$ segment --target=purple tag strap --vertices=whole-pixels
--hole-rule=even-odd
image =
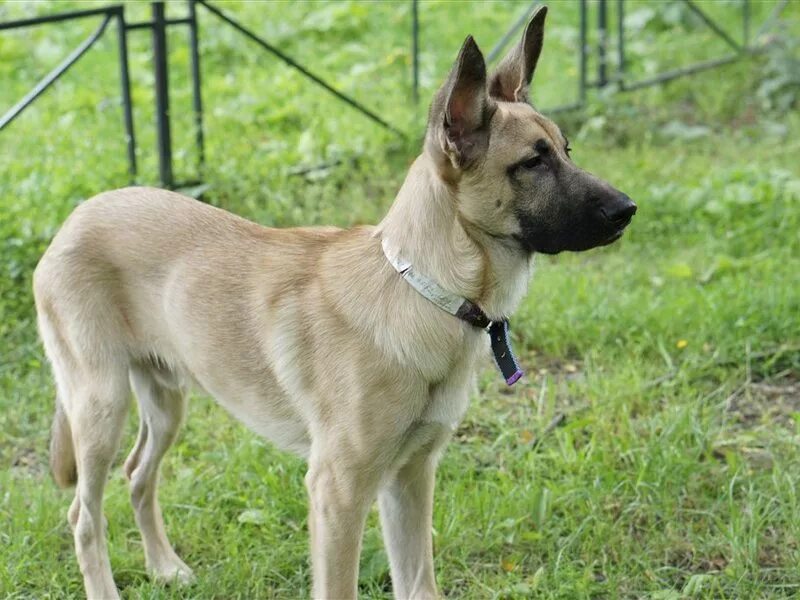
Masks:
[[[509,334],[509,324],[507,319],[492,321],[477,304],[465,299],[455,316],[478,328],[486,330],[490,336],[491,346],[495,362],[501,372],[506,383],[510,386],[517,382],[524,374],[517,361],[512,349]]]
[[[488,330],[491,341],[491,346],[495,362],[502,374],[508,386],[510,386],[517,382],[524,374],[519,365],[512,349],[509,334],[509,327],[508,320],[504,320],[492,322]]]

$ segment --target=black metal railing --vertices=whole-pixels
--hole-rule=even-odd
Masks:
[[[120,4],[0,23],[0,31],[94,17],[102,18],[98,27],[19,101],[0,117],[0,132],[6,127],[72,67],[103,35],[112,21],[116,23],[123,121],[129,173],[132,180],[137,178],[137,154],[128,58],[128,32],[147,29],[152,33],[158,163],[161,186],[170,188],[192,185],[200,181],[176,181],[173,170],[168,68],[167,27],[187,25],[189,34],[191,81],[198,179],[202,178],[205,161],[205,145],[197,5],[203,6],[206,12],[229,26],[330,94],[381,127],[401,136],[406,135],[355,98],[341,91],[311,70],[207,0],[187,0],[187,16],[179,18],[166,18],[164,2],[151,2],[152,20],[140,22],[126,22],[124,5]],[[735,53],[663,72],[645,79],[631,80],[626,70],[625,1],[616,0],[616,26],[613,32],[608,26],[608,0],[597,0],[597,74],[594,82],[588,79],[590,51],[587,0],[579,0],[578,98],[571,102],[551,108],[545,112],[559,112],[584,107],[589,89],[615,85],[621,90],[634,90],[658,84],[735,61],[744,55],[762,49],[751,43],[750,0],[741,0],[743,40],[739,41],[715,21],[692,0],[681,0],[710,30],[732,48]],[[419,101],[419,58],[421,43],[419,20],[420,2],[411,0],[411,37],[412,93],[415,101]],[[486,56],[489,63],[496,60],[526,22],[539,2],[529,4]],[[789,0],[779,0],[754,37],[758,39],[779,17]],[[615,40],[616,64],[612,64],[608,49]]]
[[[75,64],[102,36],[111,20],[115,20],[117,25],[122,105],[130,176],[135,179],[137,171],[135,141],[126,35],[127,25],[125,21],[124,9],[122,5],[112,5],[100,8],[76,11],[0,23],[0,31],[99,16],[103,18],[97,29],[78,46],[57,66],[43,78],[18,102],[0,117],[0,132],[6,127]]]
[[[119,39],[119,55],[124,123],[130,175],[133,181],[137,175],[136,141],[131,97],[127,45],[127,32],[148,29],[152,32],[155,108],[159,178],[162,186],[170,188],[194,185],[200,181],[176,181],[173,170],[168,69],[167,27],[188,25],[191,75],[198,177],[202,177],[205,157],[198,18],[196,7],[200,5],[212,15],[225,23],[334,96],[377,124],[401,136],[405,135],[400,129],[392,125],[356,99],[344,93],[266,40],[215,6],[203,0],[187,0],[187,17],[169,19],[165,14],[165,2],[151,2],[152,20],[139,22],[126,22],[124,5],[112,5],[94,9],[68,12],[0,23],[0,31],[92,17],[102,17],[102,21],[95,31],[0,118],[0,132],[6,127],[76,63],[102,36],[111,20],[116,19]]]
[[[577,58],[579,75],[576,101],[546,109],[545,112],[553,113],[581,108],[585,105],[587,90],[594,88],[603,88],[614,83],[620,91],[631,91],[667,82],[677,78],[715,68],[738,60],[745,55],[761,51],[764,47],[752,44],[750,33],[751,23],[750,0],[740,0],[742,21],[742,42],[738,41],[727,31],[696,4],[694,0],[680,0],[717,36],[733,49],[734,53],[717,58],[701,61],[679,68],[668,70],[644,79],[631,80],[626,70],[625,0],[616,0],[616,31],[610,31],[608,20],[608,6],[612,0],[598,0],[594,3],[597,13],[597,75],[595,81],[589,81],[587,76],[590,53],[588,20],[589,6],[587,0],[579,0],[579,49]],[[542,3],[537,0],[527,7],[486,57],[489,62],[495,60],[526,22],[536,6]],[[773,25],[790,0],[779,0],[756,34],[756,40]],[[608,50],[612,42],[616,42],[616,65],[612,65]],[[418,24],[412,28],[418,38]],[[417,12],[412,12],[413,18],[417,19]],[[416,43],[411,46],[417,49],[420,44]]]

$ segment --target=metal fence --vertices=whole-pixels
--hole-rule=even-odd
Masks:
[[[128,34],[133,31],[147,29],[152,35],[158,163],[161,186],[172,188],[193,185],[200,181],[177,181],[173,172],[168,75],[167,27],[188,26],[192,93],[198,178],[202,178],[205,160],[202,93],[197,10],[198,6],[301,74],[306,78],[378,125],[400,136],[406,135],[355,98],[344,93],[302,64],[207,0],[186,0],[186,17],[167,19],[164,2],[151,2],[151,21],[127,22],[124,5],[120,4],[0,23],[0,31],[89,18],[100,18],[99,26],[61,62],[0,118],[0,132],[5,128],[75,64],[104,34],[112,20],[117,30],[123,124],[127,147],[128,168],[132,182],[137,176],[137,156],[128,60]],[[593,50],[589,44],[589,13],[587,0],[579,0],[578,88],[576,101],[550,108],[547,113],[578,109],[585,105],[588,90],[614,85],[621,90],[636,90],[730,63],[759,48],[751,43],[777,20],[790,0],[779,0],[755,36],[751,36],[750,0],[740,0],[743,28],[739,40],[717,23],[692,0],[680,0],[734,51],[730,54],[661,73],[645,79],[632,80],[626,70],[625,0],[614,0],[616,23],[612,26],[608,21],[610,0],[597,0],[597,44]],[[418,0],[411,0],[411,39],[412,91],[415,101],[419,101],[419,58],[421,45],[419,13],[421,5]],[[487,60],[491,64],[518,34],[538,4],[538,0],[529,5],[488,53]],[[589,80],[589,58],[594,54],[596,58],[596,79]],[[613,58],[608,50],[613,46],[616,51]]]
[[[596,0],[597,42],[594,50],[589,45],[589,3],[585,0],[579,0],[579,50],[577,54],[579,78],[576,101],[547,109],[550,113],[578,109],[585,105],[588,90],[615,85],[620,91],[631,91],[667,82],[678,78],[718,67],[738,60],[747,54],[759,51],[763,48],[751,43],[774,24],[790,1],[779,0],[768,17],[759,27],[755,35],[751,35],[751,0],[739,0],[742,24],[741,41],[727,31],[711,17],[693,0],[679,0],[691,10],[710,30],[734,50],[727,55],[663,72],[644,79],[633,80],[627,72],[625,17],[626,0]],[[495,60],[523,26],[541,1],[531,3],[487,55],[488,62]],[[596,79],[589,80],[589,57],[596,55]],[[608,21],[609,7],[614,2],[616,21],[613,25]],[[412,27],[414,40],[412,48],[417,48],[418,25]],[[414,85],[417,86],[416,68],[417,60],[414,56]],[[609,49],[614,46],[616,50],[615,56],[611,56]]]
[[[103,17],[96,30],[79,45],[56,67],[42,79],[19,101],[0,118],[0,132],[4,129],[58,79],[66,73],[102,36],[113,19],[116,23],[119,46],[119,56],[122,103],[130,174],[134,177],[137,169],[136,164],[135,139],[131,97],[126,32],[131,25],[125,23],[124,9],[121,4],[94,9],[77,11],[0,23],[0,31],[94,17]]]
[[[302,74],[306,78],[379,125],[401,136],[403,132],[387,122],[362,103],[341,91],[219,8],[203,0],[188,0],[186,17],[169,19],[165,15],[165,2],[151,2],[152,20],[137,22],[126,22],[124,5],[113,5],[94,9],[68,12],[0,23],[0,31],[94,17],[102,18],[99,27],[18,102],[0,118],[0,132],[6,127],[76,63],[101,37],[112,20],[116,22],[118,38],[123,110],[129,172],[133,181],[137,175],[136,142],[131,96],[127,44],[127,37],[130,31],[150,29],[152,37],[158,160],[160,185],[169,188],[197,185],[197,180],[177,181],[173,172],[168,75],[168,54],[166,30],[172,26],[188,26],[191,63],[191,77],[198,163],[198,175],[202,175],[205,158],[197,6],[201,6],[216,18],[230,26],[263,49]]]

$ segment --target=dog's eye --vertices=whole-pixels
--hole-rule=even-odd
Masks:
[[[538,167],[543,164],[541,155],[537,155],[527,160],[520,164],[520,167],[527,169],[533,169]]]
[[[567,155],[569,157],[572,150],[568,142],[565,147],[565,152]]]

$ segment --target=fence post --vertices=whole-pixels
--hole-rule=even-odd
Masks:
[[[617,67],[618,71],[617,76],[618,85],[620,90],[624,90],[625,84],[624,78],[625,78],[624,27],[624,0],[618,0],[617,5],[617,36],[618,40],[617,53]]]
[[[750,5],[749,0],[743,0],[743,45],[745,48],[749,48],[750,28]]]
[[[606,56],[607,40],[607,23],[606,0],[599,0],[598,9],[598,80],[597,85],[601,88],[606,86],[607,82]]]
[[[412,81],[413,99],[416,104],[419,100],[419,27],[418,0],[412,0]]]
[[[579,32],[580,42],[579,69],[579,103],[583,105],[586,99],[587,73],[587,0],[580,0],[580,34]]]
[[[130,178],[133,183],[137,174],[137,162],[135,148],[135,135],[130,84],[126,23],[124,15],[124,5],[120,5],[115,11],[118,33],[118,48],[120,63],[120,77],[123,112]]]
[[[203,122],[203,113],[201,87],[201,81],[198,26],[196,8],[194,0],[189,0],[188,4],[189,12],[189,36],[190,42],[193,103],[193,107],[195,122],[195,130],[196,142],[198,153],[198,169],[201,174],[205,163],[205,156]]]
[[[152,2],[153,26],[153,52],[155,87],[157,137],[159,160],[159,171],[161,186],[171,189],[174,185],[172,162],[169,105],[167,59],[167,46],[165,20],[165,9],[164,2]]]

